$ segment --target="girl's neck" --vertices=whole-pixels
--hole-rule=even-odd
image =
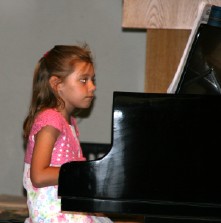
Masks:
[[[62,115],[68,123],[69,124],[71,124],[71,114],[73,113],[69,113],[65,108],[63,109],[58,109],[58,110]]]

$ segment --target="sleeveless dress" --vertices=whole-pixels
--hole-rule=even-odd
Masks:
[[[61,212],[61,201],[58,197],[58,186],[51,186],[40,188],[35,188],[32,184],[30,177],[30,165],[35,141],[34,138],[36,134],[40,131],[42,127],[49,125],[52,126],[60,131],[60,134],[54,146],[51,159],[51,166],[60,166],[64,163],[71,161],[84,161],[85,159],[83,156],[79,141],[79,132],[74,118],[71,119],[71,125],[69,125],[63,116],[59,112],[54,109],[47,109],[38,114],[34,122],[29,136],[25,158],[23,178],[23,185],[27,192],[27,203],[29,211],[29,217],[25,221],[25,223],[78,223],[113,223],[109,218],[100,216],[93,215],[89,215],[85,213],[71,212]]]

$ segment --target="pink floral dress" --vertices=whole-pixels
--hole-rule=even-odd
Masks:
[[[108,218],[104,217],[88,215],[83,213],[61,212],[61,202],[57,194],[58,190],[58,186],[51,186],[40,188],[35,188],[32,184],[30,177],[30,165],[35,141],[34,138],[36,134],[40,131],[42,127],[48,125],[52,126],[56,128],[61,132],[54,146],[51,159],[51,166],[61,166],[63,163],[71,161],[84,161],[85,159],[83,156],[78,137],[79,137],[79,132],[74,118],[71,119],[71,126],[67,123],[63,116],[57,111],[54,109],[47,109],[39,114],[36,118],[32,127],[29,137],[25,156],[25,160],[23,178],[23,185],[27,192],[27,203],[29,211],[29,217],[25,221],[25,223],[81,223],[79,222],[88,223],[109,223],[113,222]]]

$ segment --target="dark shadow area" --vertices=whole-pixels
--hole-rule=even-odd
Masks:
[[[133,33],[146,33],[147,31],[147,29],[139,28],[124,28],[124,26],[121,30],[123,31],[121,32],[130,33],[128,32]]]

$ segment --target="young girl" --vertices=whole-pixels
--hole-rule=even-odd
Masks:
[[[94,82],[95,78],[95,74],[93,60],[90,50],[88,46],[56,46],[45,54],[39,61],[35,69],[33,83],[33,90],[31,103],[28,115],[24,122],[24,134],[27,144],[27,148],[25,156],[25,160],[23,180],[24,187],[27,192],[27,201],[29,212],[29,218],[26,219],[25,223],[47,223],[51,222],[55,223],[94,222],[111,222],[110,218],[89,215],[81,213],[63,213],[60,209],[60,200],[57,196],[59,170],[61,165],[66,162],[73,161],[84,161],[84,159],[79,142],[79,134],[75,119],[72,115],[75,109],[81,109],[88,108],[93,100],[96,87]]]

